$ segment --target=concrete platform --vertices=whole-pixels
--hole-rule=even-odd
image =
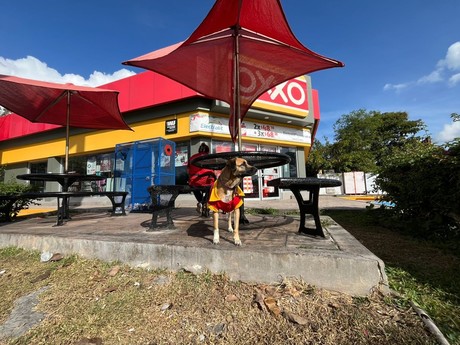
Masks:
[[[126,216],[112,217],[98,206],[79,205],[80,212],[74,214],[72,220],[60,227],[55,227],[56,216],[33,216],[11,223],[0,223],[0,247],[12,246],[64,254],[77,254],[83,257],[122,262],[134,266],[148,268],[163,268],[175,271],[185,269],[194,272],[210,271],[214,273],[225,273],[233,280],[270,283],[279,282],[284,278],[297,277],[315,286],[356,295],[366,295],[376,288],[386,290],[387,282],[383,262],[329,217],[321,217],[325,225],[326,239],[298,234],[299,219],[295,216],[274,216],[246,215],[251,223],[241,226],[240,235],[244,246],[238,247],[232,243],[232,234],[226,231],[226,216],[221,216],[221,242],[218,246],[212,243],[213,230],[212,218],[200,218],[195,211],[196,204],[192,196],[179,196],[173,215],[176,229],[148,232],[151,216],[147,213],[131,213]],[[274,200],[270,201],[247,201],[246,208],[298,209],[295,200]],[[322,195],[320,199],[320,208],[366,207],[366,203]]]

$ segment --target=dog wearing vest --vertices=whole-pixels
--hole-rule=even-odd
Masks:
[[[219,210],[229,214],[228,221],[228,231],[233,232],[234,236],[234,244],[240,246],[241,242],[239,235],[239,230],[240,208],[243,204],[244,193],[239,186],[245,176],[251,176],[257,173],[257,168],[249,165],[245,159],[236,157],[228,160],[224,168],[212,187],[208,203],[208,208],[213,211],[213,222],[214,230],[213,243],[218,244],[220,239],[219,232]],[[234,228],[232,225],[232,216],[233,214]]]

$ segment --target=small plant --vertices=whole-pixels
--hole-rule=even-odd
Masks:
[[[34,187],[20,183],[15,182],[11,181],[12,182],[0,182],[0,195],[4,195],[7,196],[20,194],[22,193],[34,191]],[[23,199],[18,199],[14,204],[9,215],[10,219],[15,219],[18,213],[23,209],[27,209],[31,205],[40,205],[32,199],[25,198]],[[5,212],[4,207],[9,200],[0,200],[0,219],[8,218]]]
[[[261,208],[259,209],[255,209],[256,213],[261,214],[274,215],[278,213],[279,212],[275,209],[271,208]]]
[[[284,215],[298,215],[300,214],[298,210],[282,210],[271,208],[250,208],[245,210],[246,213],[256,215],[271,215],[275,216]]]
[[[323,227],[327,228],[331,226],[337,224],[330,219],[321,219],[320,222],[322,226]]]

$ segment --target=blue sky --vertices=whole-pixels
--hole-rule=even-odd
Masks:
[[[297,38],[306,46],[315,52],[345,62],[345,67],[311,73],[313,87],[319,91],[321,114],[318,138],[333,137],[333,125],[341,115],[359,109],[408,112],[411,119],[422,119],[435,140],[440,143],[460,136],[460,122],[452,123],[450,113],[460,113],[460,0],[388,0],[384,1],[366,0],[343,1],[281,0],[288,22]],[[176,0],[164,1],[142,0],[81,0],[72,2],[52,0],[18,0],[2,2],[0,26],[0,73],[56,82],[71,82],[82,85],[98,86],[143,70],[120,65],[124,61],[183,40],[195,29],[213,5],[214,0]]]

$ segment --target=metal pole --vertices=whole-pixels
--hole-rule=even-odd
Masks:
[[[235,62],[234,66],[235,80],[235,95],[234,97],[236,101],[236,105],[234,110],[236,113],[235,119],[237,131],[238,139],[238,150],[240,151],[242,150],[241,129],[241,111],[240,90],[239,59],[239,26],[235,26]]]
[[[64,172],[67,173],[68,171],[69,150],[69,140],[70,142],[69,134],[70,110],[70,105],[71,91],[67,91],[67,105],[66,124],[66,138],[65,157],[65,161]]]

